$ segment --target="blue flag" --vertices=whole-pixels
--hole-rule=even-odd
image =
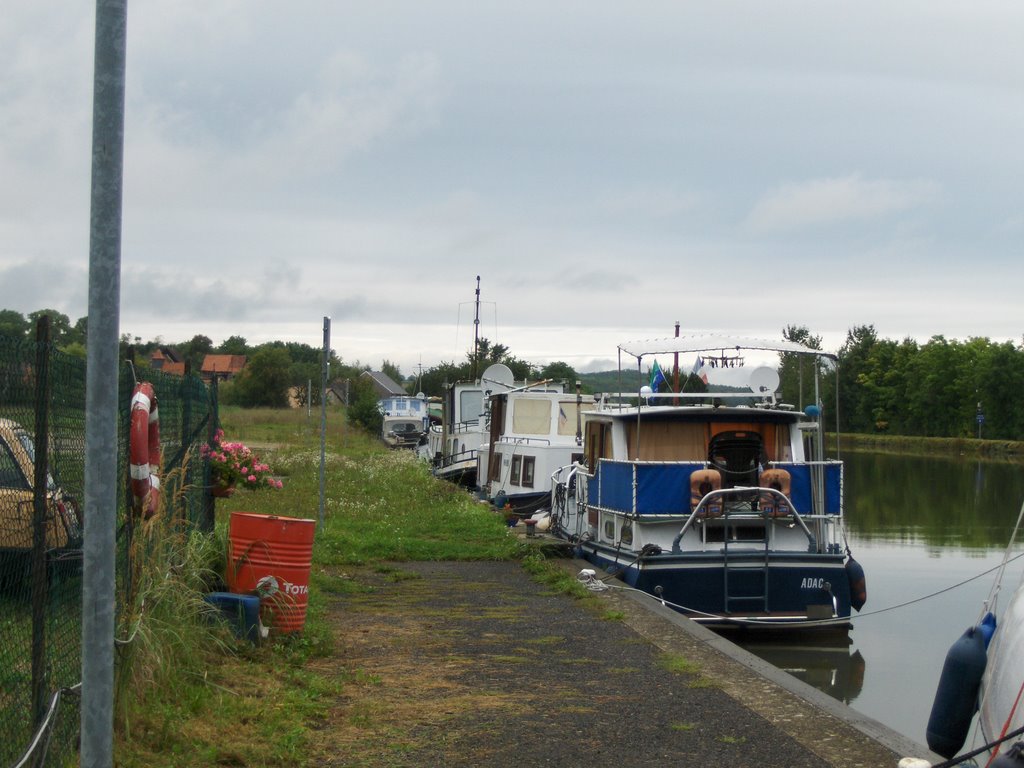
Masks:
[[[651,372],[650,381],[650,387],[653,392],[659,392],[661,384],[666,383],[666,378],[657,360],[655,358]]]

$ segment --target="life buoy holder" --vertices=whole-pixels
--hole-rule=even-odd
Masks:
[[[131,485],[135,509],[141,510],[145,519],[149,519],[158,512],[160,499],[159,471],[161,456],[157,399],[152,385],[147,382],[140,382],[134,389],[131,404],[131,420],[129,445]]]

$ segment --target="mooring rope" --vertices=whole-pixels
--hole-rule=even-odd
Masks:
[[[604,591],[611,588],[636,592],[678,610],[710,618],[718,618],[730,623],[773,626],[779,626],[778,620],[745,619],[726,617],[689,608],[667,601],[663,598],[635,588],[606,583],[608,579],[617,574],[613,573],[599,580],[595,574],[584,572],[588,576],[576,578],[591,591]],[[1006,566],[1024,556],[1022,552],[1000,564],[967,579],[934,592],[905,602],[868,612],[858,613],[858,619],[881,614],[928,600],[972,582]],[[810,626],[834,624],[836,619],[800,621],[799,626]],[[616,569],[627,567],[631,563]]]

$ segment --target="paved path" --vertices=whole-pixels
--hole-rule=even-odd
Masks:
[[[874,726],[865,718],[858,728],[838,716],[851,711],[834,701],[835,713],[797,697],[750,664],[739,663],[715,648],[718,638],[656,604],[654,609],[625,593],[600,593],[593,602],[551,593],[514,562],[487,563],[402,563],[383,573],[357,573],[353,581],[366,590],[332,598],[331,613],[338,637],[338,655],[351,680],[322,736],[318,766],[560,766],[585,768],[696,765],[768,768],[893,767],[902,755],[921,754],[910,742],[885,744],[863,732]],[[563,565],[574,572],[584,565],[566,560]]]

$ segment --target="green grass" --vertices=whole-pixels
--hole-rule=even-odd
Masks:
[[[669,671],[674,673],[695,675],[700,674],[701,668],[698,664],[689,660],[684,657],[677,654],[664,654],[661,659],[661,665]]]
[[[145,642],[133,647],[120,690],[116,752],[119,767],[227,765],[302,766],[309,763],[310,729],[330,717],[330,708],[347,685],[366,685],[368,681],[348,678],[316,662],[336,651],[325,613],[330,596],[372,591],[349,573],[365,567],[396,581],[417,577],[392,563],[437,560],[499,560],[524,558],[532,575],[553,591],[587,598],[588,594],[572,577],[535,554],[509,530],[502,519],[462,490],[438,480],[409,452],[389,452],[379,441],[347,426],[339,409],[329,411],[324,465],[325,497],[323,524],[315,533],[306,621],[302,634],[253,647],[203,619],[202,586],[223,573],[226,563],[227,527],[231,512],[241,511],[320,520],[320,412],[225,409],[220,413],[226,439],[248,443],[284,482],[282,490],[237,491],[231,498],[217,501],[217,525],[214,537],[183,537],[139,577],[140,593],[121,631],[137,626]],[[502,657],[507,664],[530,663],[526,657]]]

